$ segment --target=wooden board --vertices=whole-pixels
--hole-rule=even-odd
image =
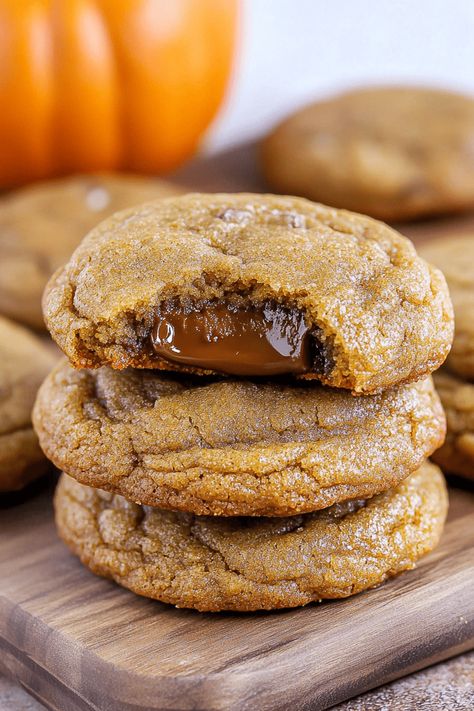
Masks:
[[[166,709],[234,710],[325,709],[340,701],[422,667],[474,647],[474,490],[452,489],[450,519],[439,548],[420,563],[419,567],[372,591],[347,600],[324,603],[297,610],[246,615],[228,614],[204,614],[171,608],[136,596],[86,571],[56,537],[48,491],[22,504],[0,510],[0,671],[17,678],[24,687],[49,708],[61,711],[150,711]]]

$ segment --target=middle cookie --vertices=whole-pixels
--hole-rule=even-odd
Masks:
[[[283,383],[191,378],[144,370],[115,371],[108,368],[76,371],[63,361],[51,372],[39,391],[33,421],[43,449],[54,464],[82,483],[123,495],[128,500],[156,507],[187,511],[200,515],[239,515],[284,516],[318,510],[347,499],[366,498],[397,485],[444,441],[445,417],[430,377],[413,384],[400,386],[370,397],[354,398],[349,393],[312,384],[292,386]]]

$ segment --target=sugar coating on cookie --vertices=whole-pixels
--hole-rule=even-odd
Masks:
[[[399,486],[369,500],[357,500],[337,505],[319,512],[279,519],[202,517],[139,506],[120,497],[84,486],[63,474],[55,496],[56,519],[59,534],[71,549],[94,573],[110,578],[138,594],[182,607],[195,608],[202,611],[271,609],[300,606],[327,598],[343,598],[378,585],[394,575],[414,567],[419,558],[434,548],[439,540],[447,512],[447,494],[443,476],[436,466],[426,463]]]
[[[474,158],[472,148],[474,137],[474,98],[442,90],[395,86],[360,89],[306,106],[279,124],[264,141],[261,150],[262,167],[269,185],[279,192],[295,194],[390,221],[397,221],[446,212],[470,210],[474,202]]]
[[[295,385],[227,379],[213,381],[143,370],[115,371],[109,368],[77,371],[62,361],[42,385],[35,407],[34,422],[43,450],[56,466],[85,484],[112,491],[138,503],[202,514],[223,515],[287,515],[324,508],[338,501],[370,496],[397,484],[443,443],[445,431],[445,417],[430,378],[364,398],[355,398],[346,391],[326,388],[314,383]]]
[[[435,375],[436,387],[446,413],[447,421],[447,434],[445,444],[433,454],[433,460],[447,472],[464,476],[474,479],[474,383],[468,382],[443,369]]]
[[[89,230],[107,216],[119,210],[149,200],[172,195],[182,191],[163,181],[122,174],[90,174],[58,179],[32,185],[5,195],[0,200],[0,313],[37,329],[45,329],[41,306],[42,294],[48,280],[56,269],[64,264]]]
[[[31,415],[37,389],[58,358],[51,348],[25,329],[0,316],[0,493],[20,489],[44,472],[49,464],[39,446],[37,437],[32,428]]]
[[[443,239],[439,239],[421,246],[420,251],[424,258],[442,270],[446,278],[454,308],[455,316],[455,334],[452,348],[447,359],[447,364],[451,370],[468,379],[474,380],[474,233],[466,235],[446,235]]]
[[[174,369],[202,374],[262,375],[274,356],[277,371],[362,393],[375,392],[399,383],[413,381],[433,371],[444,361],[452,340],[453,324],[452,309],[445,281],[440,271],[420,259],[410,241],[380,222],[352,213],[332,209],[297,198],[245,194],[191,195],[151,203],[116,214],[96,227],[76,250],[68,264],[53,275],[43,300],[46,323],[55,340],[76,367],[94,368],[100,366]],[[256,364],[255,371],[239,373],[234,364]],[[260,342],[269,347],[268,357],[257,347]],[[197,342],[204,346],[196,357]]]

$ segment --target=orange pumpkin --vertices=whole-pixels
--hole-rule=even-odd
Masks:
[[[236,0],[0,0],[0,187],[65,173],[122,168],[139,172],[162,173],[175,167],[193,153],[203,132],[213,117],[223,97],[233,55],[237,6]]]

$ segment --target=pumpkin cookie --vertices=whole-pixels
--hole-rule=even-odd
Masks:
[[[264,142],[262,148],[263,169],[269,184],[280,192],[301,195],[333,205],[368,214],[383,220],[396,221],[440,213],[473,209],[474,199],[474,99],[447,91],[410,87],[383,87],[361,89],[310,105],[296,112],[277,127]]]
[[[116,211],[135,204],[179,192],[178,188],[153,179],[111,174],[107,175],[86,175],[41,183],[6,195],[0,201],[0,313],[39,329],[44,328],[41,306],[42,293],[49,278],[58,267],[65,263],[86,233],[102,219]]]
[[[420,250],[424,257],[442,270],[447,280],[455,312],[455,335],[453,344],[447,363],[451,370],[468,379],[474,380],[474,234],[455,237],[448,236],[422,246]]]
[[[27,330],[0,317],[0,492],[13,491],[23,487],[46,470],[48,463],[41,450],[31,424],[31,412],[38,387],[57,359],[50,348]]]
[[[445,418],[430,378],[366,398],[355,398],[343,390],[328,389],[315,384],[290,385],[276,382],[255,382],[229,379],[213,381],[141,370],[115,371],[108,368],[76,371],[63,361],[54,370],[40,389],[33,419],[44,452],[58,467],[85,484],[118,493],[135,502],[160,507],[214,515],[288,515],[324,508],[338,501],[370,496],[395,485],[413,470],[444,441]]]
[[[68,264],[54,275],[45,292],[44,305],[46,322],[55,340],[75,366],[94,368],[99,366],[152,368],[244,376],[289,374],[362,393],[379,391],[398,383],[415,380],[433,371],[444,361],[452,341],[452,309],[443,275],[418,257],[411,242],[383,224],[365,217],[321,206],[302,199],[271,196],[223,195],[192,195],[155,202],[117,214],[94,229],[75,252]]]
[[[447,421],[447,434],[445,444],[433,454],[432,459],[448,472],[463,475],[474,479],[474,383],[469,383],[444,370],[436,374],[436,386],[446,413]]]
[[[426,463],[399,486],[369,500],[353,500],[319,512],[279,519],[202,517],[139,506],[117,496],[86,487],[63,474],[55,496],[56,518],[59,534],[80,560],[95,573],[110,578],[138,594],[182,607],[189,607],[204,611],[234,610],[245,611],[299,606],[326,598],[343,598],[378,585],[390,577],[414,567],[419,558],[434,548],[439,541],[447,510],[447,492],[441,472],[432,464]]]

